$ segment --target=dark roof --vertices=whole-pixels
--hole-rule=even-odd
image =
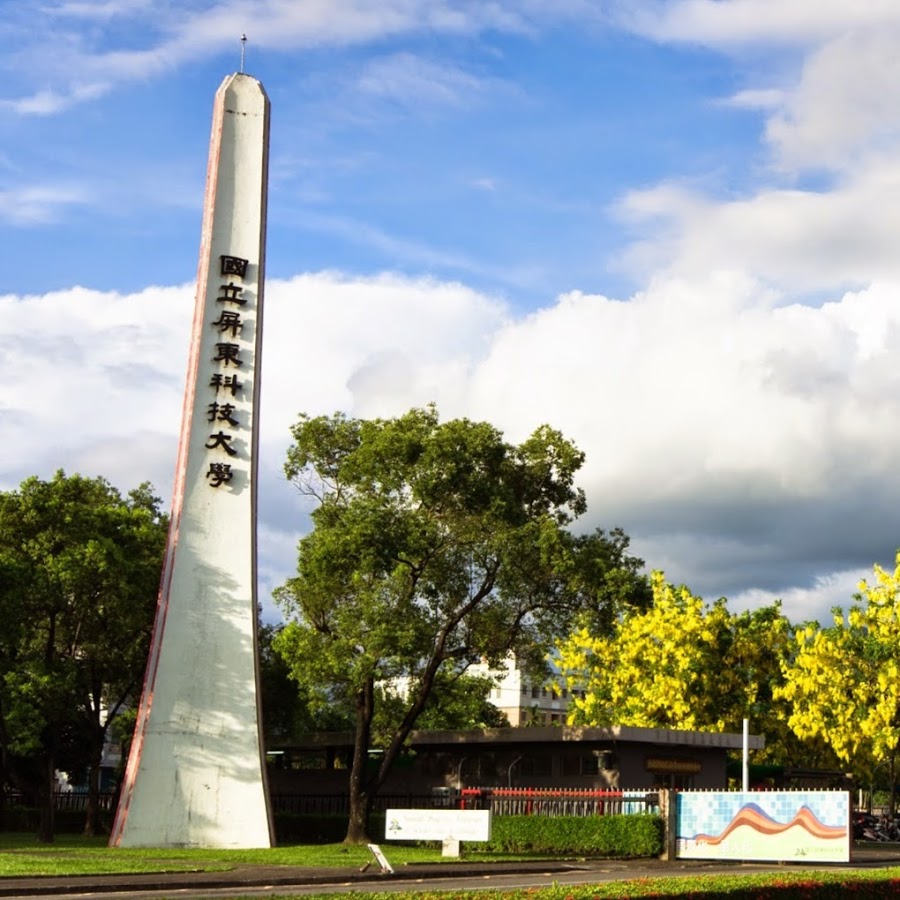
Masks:
[[[568,726],[542,726],[460,730],[413,731],[408,742],[412,748],[431,748],[463,746],[586,743],[624,742],[691,747],[739,750],[743,747],[743,738],[741,734],[623,726],[588,727]],[[354,734],[348,731],[315,733],[299,736],[297,740],[273,749],[287,749],[308,750],[327,747],[340,748],[353,746]],[[765,737],[750,734],[747,747],[752,750],[764,749]]]

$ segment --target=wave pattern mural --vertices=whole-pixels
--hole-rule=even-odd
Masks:
[[[850,797],[847,791],[774,791],[770,792],[684,792],[677,796],[677,856],[684,858],[761,860],[799,860],[845,862],[849,860],[850,844]]]

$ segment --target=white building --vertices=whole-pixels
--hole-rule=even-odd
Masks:
[[[478,663],[469,667],[466,674],[490,677],[496,682],[487,699],[506,715],[511,726],[526,726],[565,725],[572,694],[565,688],[559,688],[551,682],[532,682],[516,665],[515,658],[511,656],[504,670],[491,669],[486,663]]]

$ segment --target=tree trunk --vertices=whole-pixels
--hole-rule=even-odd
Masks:
[[[889,815],[892,820],[895,816],[896,804],[896,783],[895,762],[896,758],[893,752],[890,758],[890,765],[889,769],[890,781],[889,810]]]
[[[374,681],[370,678],[356,696],[356,727],[349,785],[349,821],[344,843],[351,844],[366,843],[369,839],[367,830],[369,813],[371,809],[373,795],[368,788],[367,780],[368,756],[371,734],[371,725],[374,713]]]
[[[368,821],[372,803],[372,797],[367,791],[355,792],[351,788],[348,829],[344,840],[345,844],[355,844],[368,843],[370,839],[368,833]]]
[[[88,773],[88,790],[86,815],[82,833],[85,836],[94,836],[101,833],[99,800],[100,786],[100,771],[105,731],[102,727],[92,729],[90,763]]]
[[[43,765],[38,790],[39,814],[39,821],[38,840],[43,843],[53,843],[55,829],[54,825],[55,781],[55,767],[53,755],[47,755],[42,759]]]

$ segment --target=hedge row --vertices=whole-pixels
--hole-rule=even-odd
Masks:
[[[663,822],[656,814],[582,817],[504,816],[492,818],[492,838],[489,843],[469,844],[469,848],[488,852],[558,854],[599,857],[636,858],[658,856],[663,848]],[[276,841],[280,844],[328,844],[343,841],[349,824],[346,816],[305,815],[278,813],[274,815]],[[39,821],[38,810],[18,807],[4,809],[0,818],[0,830],[29,832],[37,830]],[[84,811],[65,810],[55,812],[55,831],[60,834],[76,834],[82,831],[85,819]],[[378,840],[384,835],[384,817],[382,813],[369,819],[369,833]]]
[[[468,848],[492,852],[522,854],[535,853],[557,855],[561,854],[596,857],[643,858],[660,856],[663,845],[663,824],[659,815],[614,815],[587,817],[503,816],[492,818],[492,837],[489,843],[468,844]],[[280,843],[322,844],[340,842],[346,834],[347,816],[318,816],[287,814],[275,814],[276,839]],[[373,815],[369,822],[369,833],[378,840],[384,835],[384,815]]]
[[[660,856],[663,846],[663,821],[657,814],[613,815],[585,817],[504,816],[492,818],[492,840],[486,845],[480,845],[489,851],[509,853],[534,853],[567,854],[598,857],[635,858]]]

